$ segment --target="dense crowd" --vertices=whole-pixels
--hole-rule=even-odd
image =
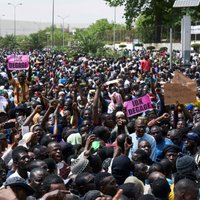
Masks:
[[[173,62],[171,68],[169,62],[169,56],[168,52],[130,51],[128,56],[115,59],[95,58],[80,54],[70,59],[66,53],[58,53],[50,50],[26,52],[12,52],[1,48],[0,53],[0,150],[1,154],[0,165],[0,199],[39,200],[65,199],[76,200],[105,200],[109,199],[120,200],[154,200],[194,200],[199,199],[200,163],[200,58],[198,54],[191,55],[191,67],[183,65],[178,51],[173,53]],[[165,96],[164,85],[171,82],[177,71],[195,82],[196,98],[194,102],[181,102],[174,100],[174,104],[165,104]],[[8,69],[8,56],[14,53],[16,55],[29,55],[29,67],[25,70],[13,70],[17,67],[12,64],[12,71]],[[149,98],[148,104],[144,104],[143,97]],[[133,109],[127,110],[126,104],[132,105]],[[16,66],[24,69],[25,64]]]

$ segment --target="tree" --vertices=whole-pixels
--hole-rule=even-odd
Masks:
[[[12,49],[14,48],[16,43],[15,38],[13,35],[7,35],[2,39],[1,40],[1,45],[0,43],[1,47],[5,48]]]
[[[39,33],[32,33],[34,34],[30,34],[30,49],[40,49],[41,51],[42,47],[43,49],[45,45],[44,42],[45,40],[39,36],[41,36],[41,34]]]
[[[98,20],[87,28],[85,29],[78,29],[75,34],[75,37],[74,35],[76,49],[82,53],[93,55],[97,53],[100,54],[99,52],[102,51],[105,44],[105,40],[100,36],[104,35],[107,31],[112,31],[113,29],[113,24],[110,24],[107,19],[101,19],[99,20]]]
[[[132,23],[139,15],[143,15],[146,20],[143,21],[143,26],[151,25],[148,27],[150,28],[155,27],[156,29],[155,36],[156,42],[160,42],[161,38],[161,25],[167,25],[171,26],[180,21],[181,18],[186,11],[186,9],[178,8],[173,8],[173,5],[175,0],[104,0],[111,6],[125,6],[125,13],[124,13],[126,20],[127,25],[130,27]],[[190,8],[189,11],[187,10],[192,17],[194,19],[198,19],[200,15],[200,7],[195,7],[197,8]]]
[[[115,26],[116,40],[116,41],[122,41],[120,40],[126,41],[130,41],[131,36],[132,32],[129,32],[129,34],[125,34],[125,32],[127,32],[126,26],[124,25],[119,24],[109,23],[107,19],[102,19],[98,20],[87,28],[83,29],[80,29],[76,30],[73,43],[73,47],[77,52],[99,57],[108,57],[108,55],[112,55],[115,57],[120,56],[115,53],[117,52],[105,48],[105,44],[113,44],[113,31]],[[117,40],[117,38],[121,39]],[[119,36],[121,37],[116,37]]]
[[[106,31],[111,30],[113,29],[113,25],[109,23],[107,19],[99,19],[101,20],[97,20],[96,22],[89,26],[87,30],[92,33],[96,34],[97,33],[101,33]]]
[[[30,48],[30,37],[28,36],[17,36],[17,43],[20,50],[25,51],[29,50]]]
[[[97,49],[103,48],[104,44],[103,42],[97,39],[96,35],[87,30],[78,30],[75,35],[76,45],[76,49],[81,53],[93,55],[99,50]]]

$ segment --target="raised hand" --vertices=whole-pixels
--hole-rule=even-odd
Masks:
[[[97,137],[93,134],[91,135],[89,135],[86,141],[85,147],[84,150],[84,156],[88,157],[90,155],[92,147],[91,148],[92,143],[96,138]]]

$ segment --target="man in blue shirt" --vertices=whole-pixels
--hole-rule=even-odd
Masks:
[[[156,125],[155,125],[151,127],[150,131],[151,135],[155,138],[156,142],[156,161],[158,162],[162,159],[164,158],[163,151],[164,148],[169,145],[173,144],[171,140],[162,136],[162,131],[161,127],[160,127]]]
[[[146,132],[146,123],[144,119],[139,117],[138,117],[135,122],[135,133],[130,134],[130,135],[132,139],[132,144],[133,144],[130,150],[129,154],[129,158],[133,159],[132,158],[132,154],[138,149],[138,145],[141,140],[145,140],[149,142],[151,146],[151,153],[150,157],[154,162],[156,159],[156,142],[154,138],[154,137],[147,133]]]

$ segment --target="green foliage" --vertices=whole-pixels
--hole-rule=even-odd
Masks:
[[[106,31],[111,30],[113,29],[113,25],[109,23],[107,19],[99,19],[101,20],[97,20],[96,22],[89,26],[90,27],[86,30],[92,34],[101,33]]]
[[[152,33],[152,27],[151,22],[152,18],[151,16],[147,16],[146,18],[146,16],[141,14],[136,20],[135,23],[135,33],[134,31],[135,35],[134,34],[135,38],[139,39],[145,43],[152,42],[152,38],[154,38],[151,36],[156,35]],[[147,30],[148,28],[148,32]]]
[[[195,43],[191,45],[193,47],[195,52],[200,52],[200,43]]]
[[[105,57],[107,57],[107,55],[114,54],[116,53],[104,48],[104,45],[109,41],[106,41],[106,37],[104,36],[109,36],[113,37],[113,34],[114,24],[110,24],[106,19],[100,19],[102,20],[97,20],[96,23],[93,24],[86,29],[81,29],[77,30],[74,37],[73,46],[75,50],[88,55],[100,57],[100,56]],[[125,31],[126,27],[121,25],[117,25],[115,26],[116,30],[122,28],[123,28]]]
[[[41,49],[40,50],[44,48],[44,47],[48,47],[51,46],[52,42],[51,33],[51,29],[50,27],[35,33],[33,33],[28,36],[22,36],[24,35],[18,36],[16,36],[16,43],[13,35],[9,35],[0,38],[0,47],[3,48],[19,48],[23,50]],[[54,34],[55,46],[57,47],[61,47],[63,44],[63,32],[61,28],[55,28]],[[71,42],[71,34],[67,32],[64,32],[65,44],[66,45],[70,40]]]
[[[4,48],[13,49],[16,45],[15,37],[12,35],[6,35],[5,37],[0,40],[1,43],[0,44],[1,48]]]
[[[121,41],[116,40],[119,38],[123,40],[124,41],[126,40],[125,35],[123,32],[127,32],[126,26],[121,24],[119,24],[109,23],[107,19],[100,19],[102,20],[98,20],[93,24],[86,29],[90,34],[95,34],[97,39],[100,40],[101,40],[105,43],[113,43],[113,35],[114,29],[115,27],[116,42],[120,43]]]
[[[170,26],[168,27],[180,25],[180,22],[182,17],[186,12],[191,15],[191,16],[194,21],[199,19],[200,15],[200,6],[196,7],[192,7],[186,11],[186,9],[178,8],[173,8],[173,3],[174,5],[175,0],[120,0],[104,0],[111,6],[122,6],[122,4],[125,8],[125,12],[124,15],[126,19],[126,23],[130,28],[133,22],[133,21],[137,20],[138,16],[142,16],[142,17],[138,23],[138,25],[136,21],[136,27],[140,27],[140,29],[137,34],[140,34],[140,38],[142,38],[141,35],[146,31],[147,38],[144,38],[144,40],[152,40],[153,36],[156,43],[161,41],[161,25]],[[148,37],[149,34],[149,39]]]
[[[34,33],[30,35],[30,49],[33,49],[31,50],[36,49],[40,49],[40,51],[43,47],[44,49],[45,44],[43,42],[44,40],[40,37],[40,33]]]
[[[22,50],[25,51],[30,49],[30,37],[28,36],[17,36],[16,40],[17,40],[18,47]]]
[[[118,24],[109,23],[107,19],[98,20],[86,29],[77,29],[74,35],[65,30],[64,35],[64,41],[65,45],[63,48],[63,32],[62,28],[54,28],[54,50],[61,52],[65,52],[68,56],[71,59],[79,53],[81,53],[92,56],[103,57],[108,58],[110,57],[117,58],[121,56],[117,51],[103,47],[109,42],[113,42],[113,31],[115,26],[116,35],[116,39],[118,35],[122,36],[124,42],[126,40],[127,36],[126,34],[121,34],[120,30],[126,32],[126,26]],[[33,33],[28,36],[17,36],[15,44],[15,38],[11,35],[4,37],[0,37],[0,47],[2,48],[6,47],[7,48],[18,48],[25,51],[28,50],[38,49],[40,50],[47,47],[47,48],[51,47],[52,43],[52,31],[51,27],[50,27],[35,33]],[[110,40],[106,40],[109,36]],[[132,37],[131,36],[132,32],[128,36]]]
[[[149,50],[151,51],[155,49],[155,46],[149,46],[148,45],[147,50]]]
[[[104,48],[102,49],[98,49],[95,55],[97,58],[110,58],[117,59],[121,57],[122,56],[120,52],[118,51],[113,50],[113,49],[108,48]]]
[[[98,49],[99,49],[103,48],[104,44],[104,43],[96,38],[96,35],[87,30],[80,30],[78,31],[77,31],[74,38],[75,40],[75,48],[81,53],[88,54],[92,55],[96,53]]]

